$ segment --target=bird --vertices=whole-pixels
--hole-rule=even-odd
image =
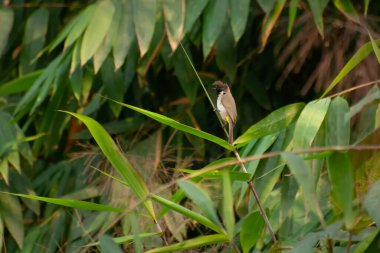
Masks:
[[[237,111],[235,101],[231,93],[229,86],[221,81],[217,81],[213,83],[214,88],[216,91],[218,95],[217,100],[217,109],[219,112],[222,119],[229,127],[228,136],[229,134],[228,141],[231,145],[233,142],[233,130],[237,120]]]

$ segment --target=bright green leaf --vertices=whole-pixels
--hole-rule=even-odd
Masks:
[[[350,0],[333,0],[334,5],[336,6],[338,10],[339,10],[348,17],[348,18],[357,23],[360,24],[360,20],[358,14],[355,9]]]
[[[235,140],[234,144],[241,146],[245,145],[253,139],[257,139],[271,134],[276,133],[287,127],[296,120],[304,106],[304,103],[297,103],[285,106],[274,111],[264,118],[252,126],[244,133]]]
[[[287,34],[289,38],[292,32],[293,27],[297,12],[298,4],[299,4],[299,0],[292,0],[290,1],[289,10],[289,16],[288,27]]]
[[[146,251],[146,253],[161,253],[168,252],[183,251],[188,249],[197,248],[204,246],[209,245],[220,243],[228,242],[228,238],[226,235],[218,234],[213,234],[215,235],[210,235],[202,236],[192,239],[188,240],[175,244],[174,244],[167,246],[160,247]]]
[[[368,34],[370,38],[372,47],[377,59],[377,60],[380,65],[380,49],[378,45],[369,32],[368,30]]]
[[[41,201],[49,203],[63,206],[68,207],[81,209],[86,210],[102,211],[119,212],[123,212],[123,209],[113,207],[105,205],[89,202],[71,199],[57,198],[53,198],[43,197],[32,195],[14,193],[4,192],[0,192],[0,193],[10,195]]]
[[[350,115],[349,106],[346,100],[341,97],[337,97],[331,102],[326,118],[327,122],[327,144],[330,146],[344,146],[350,144]]]
[[[264,48],[266,44],[270,34],[273,28],[283,9],[285,5],[286,1],[287,0],[277,0],[273,9],[268,13],[266,15],[263,21],[261,34],[260,43],[261,41],[260,50],[262,51]]]
[[[115,12],[115,8],[111,0],[105,0],[103,1],[99,1],[84,34],[81,46],[80,57],[80,61],[82,66],[91,58],[92,58],[101,45],[105,37],[111,26],[112,20]]]
[[[231,180],[230,176],[229,171],[225,169],[225,170],[222,171],[223,193],[223,219],[227,232],[230,241],[232,241],[234,234],[235,227],[234,206],[232,189],[231,184]]]
[[[317,100],[313,101],[307,104],[301,113],[296,123],[294,135],[294,146],[297,148],[305,148],[310,147],[313,141],[316,136],[318,131],[321,126],[326,114],[329,107],[330,102],[330,98],[325,98],[327,99]]]
[[[136,107],[123,103],[113,100],[112,101],[130,109],[136,111],[149,117],[161,123],[169,126],[179,130],[199,137],[208,140],[217,144],[229,150],[233,150],[233,146],[229,144],[228,143],[228,142],[218,137],[202,131],[196,129],[183,124],[170,118],[160,114],[149,111]]]
[[[210,0],[205,11],[203,23],[202,42],[203,51],[203,55],[204,59],[207,57],[210,51],[222,30],[224,24],[225,24],[224,20],[225,20],[227,14],[228,0]]]
[[[127,242],[133,241],[134,237],[134,235],[127,235],[125,236],[117,237],[113,237],[112,239],[115,243],[120,244],[129,243]],[[148,237],[157,236],[161,234],[162,233],[142,233],[138,235],[140,238],[144,238]],[[99,242],[92,243],[85,245],[86,247],[95,246],[99,245],[100,242],[98,241]]]
[[[0,88],[0,95],[7,95],[19,93],[28,90],[39,77],[42,74],[43,70],[39,70],[32,72],[6,83],[1,85]]]

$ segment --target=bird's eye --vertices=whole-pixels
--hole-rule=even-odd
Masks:
[[[227,94],[225,93],[227,92],[223,92],[223,95]]]

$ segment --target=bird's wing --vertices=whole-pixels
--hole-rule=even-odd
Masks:
[[[222,105],[225,107],[227,115],[234,125],[235,125],[237,118],[237,114],[236,105],[233,96],[230,94],[232,93],[228,93],[224,95],[221,100]]]

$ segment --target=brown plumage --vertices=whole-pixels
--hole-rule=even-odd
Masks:
[[[229,143],[232,144],[233,142],[233,129],[236,123],[237,119],[237,113],[235,101],[232,95],[228,85],[220,81],[217,81],[213,84],[218,94],[217,104],[217,108],[224,122],[225,121],[229,126]]]

